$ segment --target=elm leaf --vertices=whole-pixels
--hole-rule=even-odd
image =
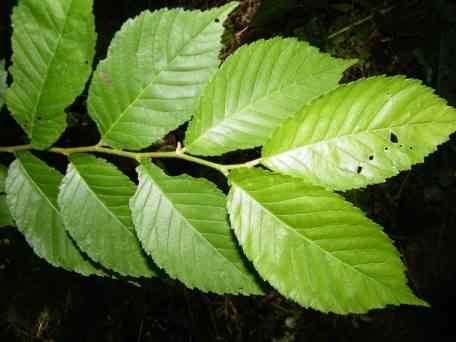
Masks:
[[[151,255],[158,266],[162,268],[172,277],[181,281],[188,287],[221,294],[261,294],[262,290],[256,282],[254,275],[246,266],[226,220],[225,195],[206,179],[198,179],[183,175],[171,177],[166,175],[148,160],[138,167],[139,179],[138,189],[130,204],[137,233],[144,249]]]
[[[95,50],[96,36],[92,11],[93,0],[21,0],[14,9],[12,17],[13,33],[12,37],[13,63],[9,70],[13,79],[12,85],[6,92],[6,101],[9,111],[27,134],[35,148],[46,149],[58,139],[66,127],[66,121],[65,110],[83,90],[91,72],[91,66]]]
[[[355,61],[338,59],[322,53],[316,48],[292,38],[276,38],[268,40],[260,40],[250,45],[244,45],[225,61],[203,92],[197,105],[196,112],[187,132],[185,142],[186,150],[190,153],[200,155],[219,155],[230,151],[260,146],[270,138],[274,129],[280,126],[282,122],[291,117],[309,101],[336,87],[345,69],[352,65]]]
[[[107,58],[101,62],[96,69],[89,91],[88,104],[90,116],[96,123],[101,134],[101,143],[116,147],[136,150],[149,146],[189,119],[192,113],[195,100],[202,88],[218,67],[219,61],[218,55],[222,46],[221,37],[224,31],[223,22],[229,13],[237,6],[237,2],[231,2],[223,6],[206,11],[190,11],[179,9],[164,9],[153,12],[145,11],[133,19],[128,20],[116,34],[110,45]]]
[[[113,165],[103,159],[91,155],[77,154],[70,158],[71,162],[62,183],[58,201],[66,228],[81,250],[98,263],[124,276],[142,277],[150,277],[156,275],[151,262],[141,248],[132,223],[128,204],[136,189],[134,183],[125,175]]]
[[[60,184],[63,177],[58,171],[50,167],[42,161],[35,157],[29,152],[18,152],[16,160],[10,165],[6,182],[7,203],[18,229],[25,237],[27,241],[37,255],[41,257],[54,266],[85,275],[107,275],[104,271],[93,264],[79,250],[69,236],[64,227],[61,215],[58,208],[57,199]]]
[[[315,100],[275,131],[270,141],[265,144],[262,153],[262,164],[275,171],[292,176],[299,177],[333,190],[348,190],[382,182],[417,163],[423,162],[425,157],[436,150],[437,146],[448,140],[450,134],[456,130],[456,109],[447,105],[445,100],[434,94],[432,89],[422,85],[419,81],[398,76],[392,77],[378,76],[356,81],[342,86]]]
[[[397,305],[404,304],[427,306],[426,302],[416,297],[406,285],[405,269],[398,252],[389,238],[384,234],[379,226],[365,217],[359,209],[354,207],[340,196],[321,187],[308,184],[300,179],[257,169],[238,169],[230,174],[231,189],[228,198],[228,210],[233,229],[246,255],[250,259],[260,275],[282,294],[304,306],[324,312],[332,312],[340,314],[363,313],[375,308],[381,308],[389,304]]]

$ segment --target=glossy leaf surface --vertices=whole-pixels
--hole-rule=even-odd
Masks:
[[[12,43],[13,52],[11,72],[13,82],[6,94],[6,101],[9,109],[16,120],[26,132],[35,148],[44,149],[50,146],[60,137],[66,126],[64,109],[69,106],[82,91],[91,71],[91,66],[95,50],[96,36],[92,12],[93,0],[21,0],[13,12],[12,19],[13,28]]]
[[[365,217],[361,211],[353,206],[338,195],[316,186],[306,184],[302,180],[257,169],[233,171],[230,177],[232,187],[228,199],[228,209],[233,229],[244,251],[262,277],[266,280],[282,294],[294,300],[304,307],[310,307],[323,312],[332,312],[341,314],[366,312],[371,309],[383,307],[388,304],[402,304],[427,305],[424,301],[417,298],[406,285],[405,269],[398,252],[379,226]]]
[[[445,101],[433,93],[432,89],[424,86],[418,81],[397,76],[393,77],[380,76],[360,80],[340,87],[314,101],[277,130],[269,142],[262,148],[263,164],[269,168],[281,173],[304,178],[311,182],[334,190],[347,190],[381,182],[403,170],[407,170],[414,164],[423,162],[424,157],[436,150],[438,145],[448,140],[449,136],[456,128],[456,110],[446,105]]]
[[[189,287],[221,294],[225,293],[260,294],[262,290],[258,287],[252,272],[247,269],[226,219],[225,196],[216,186],[205,179],[198,179],[187,176],[168,176],[148,160],[138,167],[139,179],[138,191],[132,199],[130,204],[137,233],[144,249],[152,256],[157,265],[163,268],[172,278],[176,278]]]
[[[322,53],[316,48],[295,39],[274,38],[269,40],[261,40],[250,45],[243,46],[227,59],[203,92],[199,100],[196,112],[186,135],[185,145],[188,152],[199,155],[219,155],[233,150],[250,148],[261,145],[269,139],[274,129],[294,114],[312,99],[335,88],[344,70],[354,63],[354,60],[341,60]]]
[[[136,189],[135,185],[117,168],[103,159],[89,155],[79,154],[71,157],[71,161],[62,184],[58,200],[66,228],[81,250],[85,252],[94,260],[104,266],[122,275],[138,277],[142,276],[149,277],[156,274],[151,267],[151,262],[141,248],[132,223],[128,204]]]
[[[170,10],[164,9],[153,12],[145,11],[135,18],[127,21],[115,36],[110,46],[107,58],[98,65],[89,91],[89,114],[96,123],[101,133],[101,143],[121,148],[136,149],[147,147],[190,118],[196,97],[219,65],[218,55],[221,48],[221,37],[224,31],[223,22],[229,13],[238,5],[233,2],[206,12],[177,9]]]
[[[43,162],[28,152],[19,152],[15,161],[10,165],[6,182],[7,204],[18,228],[24,235],[36,254],[55,266],[86,275],[94,274],[103,275],[103,271],[97,268],[86,258],[81,253],[65,231],[60,213],[57,204],[57,197],[61,181],[63,177],[60,173]]]

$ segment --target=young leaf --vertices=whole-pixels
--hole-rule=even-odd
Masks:
[[[219,155],[233,150],[250,148],[261,145],[271,137],[273,130],[285,120],[292,116],[310,100],[328,91],[336,86],[344,70],[354,63],[354,60],[343,60],[334,58],[305,43],[292,39],[275,38],[270,40],[261,40],[250,45],[243,46],[227,59],[203,92],[193,119],[189,127],[185,141],[186,149],[190,153],[200,155]]]
[[[128,203],[130,198],[134,195],[136,187],[126,176],[113,165],[102,159],[89,155],[80,154],[70,157],[71,161],[61,187],[58,201],[66,228],[81,250],[88,254],[92,259],[104,266],[124,276],[149,277],[156,275],[150,261],[141,248],[132,223]]]
[[[13,79],[13,83],[6,93],[6,102],[10,111],[16,120],[26,132],[35,148],[44,149],[53,144],[65,129],[65,110],[81,92],[90,74],[95,45],[96,37],[92,12],[92,0],[21,0],[13,12],[12,18],[13,28],[12,42],[13,54],[13,64],[10,69]]]
[[[170,10],[166,9],[153,12],[145,11],[135,18],[126,22],[115,36],[110,46],[107,58],[98,65],[90,87],[88,102],[90,115],[97,124],[102,136],[101,143],[121,148],[136,149],[147,147],[190,118],[196,97],[209,78],[215,71],[219,63],[218,55],[221,47],[221,37],[223,33],[223,22],[229,13],[238,5],[234,1],[221,7],[204,12],[176,9]]]
[[[423,301],[417,298],[407,286],[402,263],[399,254],[388,237],[383,233],[380,227],[365,217],[361,211],[353,206],[338,195],[316,186],[306,184],[302,180],[257,169],[233,171],[230,176],[232,186],[228,198],[228,209],[231,222],[236,235],[247,256],[253,263],[260,275],[285,296],[294,300],[304,307],[309,307],[325,312],[332,312],[340,314],[363,313],[371,309],[383,307],[388,304],[428,305]]]
[[[9,226],[14,225],[12,218],[6,203],[5,187],[5,183],[7,175],[7,168],[0,164],[0,227]]]
[[[456,110],[448,106],[443,99],[433,94],[433,89],[421,85],[420,81],[396,77],[379,76],[357,81],[340,87],[314,101],[276,130],[271,139],[263,148],[263,164],[269,168],[284,174],[305,178],[312,183],[319,184],[329,189],[346,190],[381,182],[403,170],[407,170],[414,164],[423,162],[424,157],[436,150],[438,145],[448,140],[448,136],[456,129]]]
[[[197,179],[186,176],[169,177],[148,160],[138,167],[139,181],[138,189],[130,204],[137,233],[144,249],[153,257],[158,266],[162,267],[172,278],[177,278],[189,287],[221,294],[227,293],[256,294],[262,293],[252,273],[246,268],[226,219],[225,196],[215,185],[204,179]]]
[[[7,86],[6,82],[7,78],[7,73],[5,70],[4,63],[4,59],[0,60],[0,111],[2,110],[4,103],[4,94]]]
[[[68,235],[64,228],[61,216],[57,207],[57,200],[58,188],[63,176],[58,172],[28,152],[19,152],[16,159],[10,166],[6,182],[7,204],[19,230],[24,234],[26,239],[37,255],[43,258],[52,265],[85,275],[95,274],[104,275],[103,271],[97,268],[82,255]]]

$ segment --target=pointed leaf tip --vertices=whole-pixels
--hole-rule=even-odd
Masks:
[[[234,170],[230,176],[232,186],[228,198],[228,210],[231,223],[237,238],[247,256],[252,262],[260,275],[282,294],[304,306],[324,312],[332,312],[340,314],[363,313],[375,308],[381,308],[389,304],[395,305],[404,304],[427,306],[426,302],[416,297],[408,287],[404,272],[405,268],[392,242],[382,231],[378,225],[366,218],[360,210],[344,200],[341,196],[305,182],[297,178],[281,175],[258,169]]]
[[[149,146],[189,119],[192,113],[195,100],[206,83],[218,67],[219,61],[219,53],[222,47],[221,38],[224,31],[223,22],[227,16],[238,4],[229,3],[224,6],[207,11],[174,9],[164,9],[153,12],[145,11],[133,19],[128,20],[116,34],[110,46],[107,58],[99,63],[94,74],[89,91],[88,104],[90,116],[96,123],[101,135],[101,143],[115,147],[136,150]]]
[[[62,182],[58,201],[66,228],[81,250],[94,260],[107,268],[124,276],[141,277],[151,277],[157,275],[151,261],[142,250],[133,227],[128,204],[136,189],[134,183],[111,163],[91,155],[77,154],[71,157],[67,172]]]
[[[85,275],[106,275],[105,271],[95,265],[82,254],[68,235],[64,227],[61,215],[57,206],[57,197],[60,183],[63,177],[60,173],[35,157],[29,152],[18,152],[16,160],[10,165],[6,182],[7,204],[19,231],[24,234],[25,238],[36,254],[54,266]]]
[[[6,102],[10,112],[27,134],[33,146],[38,149],[45,149],[51,145],[60,137],[66,126],[65,110],[83,90],[91,72],[91,66],[95,50],[96,37],[94,19],[92,12],[93,0],[42,0],[38,1],[28,0],[23,0],[14,8],[12,17],[13,33],[12,37],[13,63],[9,70],[14,81],[6,93]]]
[[[187,176],[168,176],[148,160],[138,167],[139,183],[138,189],[130,204],[137,233],[144,249],[153,257],[154,261],[172,277],[182,281],[187,287],[220,294],[261,294],[262,290],[257,283],[254,275],[246,266],[226,220],[225,196],[215,185],[204,179],[198,179]]]
[[[278,172],[302,178],[330,189],[339,190],[348,190],[382,182],[417,163],[422,163],[425,157],[436,150],[437,146],[448,140],[450,134],[456,130],[456,109],[447,105],[446,101],[433,93],[433,89],[422,85],[420,81],[398,76],[393,77],[377,76],[345,84],[315,100],[275,131],[270,141],[265,144],[262,153],[262,163],[267,167]]]
[[[353,64],[355,60],[344,60],[335,58],[321,52],[307,43],[291,38],[274,38],[269,40],[261,40],[241,47],[225,61],[204,90],[196,106],[196,111],[186,135],[185,145],[188,152],[199,155],[219,155],[230,151],[260,146],[270,138],[273,131],[284,121],[293,115],[308,102],[335,87],[340,79],[344,70]]]

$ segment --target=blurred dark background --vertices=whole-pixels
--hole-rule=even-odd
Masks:
[[[282,341],[453,341],[456,337],[453,310],[455,304],[456,272],[456,145],[453,138],[420,164],[383,184],[345,194],[349,199],[363,208],[370,217],[384,226],[387,233],[395,240],[407,266],[410,285],[418,295],[433,305],[430,309],[402,306],[373,311],[363,315],[336,316],[303,309],[270,289],[265,297],[217,296],[187,289],[179,283],[168,279],[156,279],[142,282],[141,287],[123,280],[87,278],[51,267],[34,255],[22,236],[14,228],[0,229],[0,341]],[[420,79],[456,106],[456,2],[448,0],[425,1],[327,0],[242,0],[239,10],[226,22],[223,59],[242,44],[261,38],[277,36],[292,36],[305,40],[338,57],[355,57],[360,61],[345,74],[344,81],[380,74],[401,74]],[[112,36],[125,20],[144,10],[164,7],[209,8],[227,2],[223,0],[119,0],[115,1],[95,0],[95,12],[98,35],[97,61],[104,56]],[[83,94],[69,110],[69,128],[58,144],[71,146],[89,144],[97,141],[97,133],[85,110],[85,98]],[[0,56],[8,65],[11,56],[9,15],[16,1],[3,0],[0,4]],[[0,116],[0,146],[24,143],[26,138],[4,108]],[[223,188],[223,180],[209,171],[186,164],[167,161],[162,165],[176,173],[185,172],[214,179]],[[235,155],[223,156],[223,160],[248,159],[258,152],[254,150]],[[65,159],[41,155],[62,171],[65,167]],[[164,143],[173,143],[184,135],[183,128],[170,135]],[[0,162],[7,165],[11,160],[11,156],[1,154]],[[120,165],[127,171],[133,166],[122,160]]]

